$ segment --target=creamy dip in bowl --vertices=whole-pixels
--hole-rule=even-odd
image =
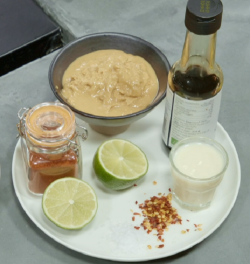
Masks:
[[[153,100],[157,94],[158,90],[158,79],[152,67],[147,61],[140,57],[125,53],[119,50],[100,50],[85,55],[78,58],[73,62],[69,66],[66,70],[63,77],[63,85],[62,94],[70,105],[77,109],[90,114],[108,116],[121,116],[130,114],[145,109]]]
[[[71,108],[76,114],[76,116],[82,119],[90,125],[95,131],[108,135],[112,135],[120,133],[126,130],[130,124],[143,117],[148,113],[163,100],[166,94],[167,82],[168,82],[167,78],[170,67],[168,60],[162,52],[150,43],[144,40],[134,36],[118,33],[96,33],[79,38],[65,46],[55,57],[50,66],[49,73],[49,80],[51,88],[58,100]],[[96,114],[80,110],[70,104],[63,94],[63,77],[65,72],[71,63],[75,61],[82,56],[101,50],[118,50],[134,56],[138,56],[144,59],[153,69],[158,81],[158,89],[152,101],[143,109],[137,109],[131,113],[115,115]]]

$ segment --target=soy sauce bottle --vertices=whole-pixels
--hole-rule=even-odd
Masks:
[[[167,146],[171,148],[175,143],[184,138],[191,136],[204,136],[214,138],[216,130],[221,98],[221,91],[223,83],[223,74],[221,69],[215,61],[216,41],[217,31],[221,25],[223,7],[220,0],[189,0],[187,4],[185,22],[187,31],[181,59],[174,64],[171,69],[168,76],[168,82],[165,113],[162,134],[163,140]]]

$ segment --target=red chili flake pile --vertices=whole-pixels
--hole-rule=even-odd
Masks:
[[[170,193],[166,196],[164,195],[160,197],[154,196],[149,199],[151,200],[145,200],[145,202],[141,204],[139,204],[139,207],[142,211],[142,213],[144,217],[143,221],[141,224],[145,231],[146,229],[148,234],[155,230],[157,231],[157,235],[158,239],[162,242],[164,242],[164,239],[162,237],[164,230],[168,231],[168,227],[172,224],[182,224],[182,220],[180,216],[178,214],[176,209],[172,207],[171,203],[172,199],[172,194]],[[164,245],[159,245],[158,248],[160,248],[164,247]]]

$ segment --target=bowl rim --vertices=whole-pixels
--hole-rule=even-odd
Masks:
[[[80,115],[89,118],[93,119],[110,120],[117,120],[129,118],[148,112],[156,106],[164,99],[166,95],[167,87],[163,94],[159,98],[157,101],[150,105],[146,108],[137,112],[122,116],[100,116],[80,111],[69,104],[65,101],[63,99],[57,92],[53,82],[52,73],[56,63],[58,59],[64,51],[70,48],[76,44],[76,43],[85,39],[108,35],[106,36],[124,37],[130,39],[139,41],[145,44],[157,52],[160,56],[164,63],[167,67],[168,73],[171,67],[166,56],[156,47],[151,43],[139,37],[124,33],[112,32],[100,32],[98,33],[94,33],[82,36],[70,42],[63,47],[56,55],[51,62],[49,68],[48,76],[50,87],[54,94],[57,99],[62,103],[68,106],[71,110]]]

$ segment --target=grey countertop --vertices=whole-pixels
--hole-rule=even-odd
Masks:
[[[201,243],[188,250],[174,256],[154,261],[152,263],[217,263],[249,263],[250,255],[250,217],[249,213],[250,195],[250,170],[248,149],[250,149],[249,131],[250,125],[250,91],[249,87],[250,81],[249,65],[250,53],[250,31],[248,30],[250,22],[250,4],[245,0],[240,1],[226,0],[224,4],[222,28],[218,31],[216,60],[223,70],[225,78],[224,82],[222,100],[219,121],[228,133],[235,145],[241,164],[241,187],[234,207],[224,223],[211,235]],[[109,261],[93,258],[73,251],[57,243],[42,232],[29,218],[21,207],[14,190],[12,182],[12,173],[11,169],[13,152],[17,141],[15,138],[16,134],[17,112],[22,106],[32,106],[40,102],[51,101],[55,99],[48,82],[48,67],[55,53],[33,62],[0,78],[0,162],[2,169],[2,176],[0,183],[0,262],[5,264],[14,263],[47,263],[51,264],[64,263],[112,263]],[[150,42],[160,49],[167,57],[171,64],[180,58],[185,35],[184,21],[186,1],[182,0],[168,1],[159,0],[155,1],[147,0],[107,0],[103,1],[91,0],[36,0],[63,28],[66,42],[71,39],[95,32],[121,32],[131,34],[142,38]]]

